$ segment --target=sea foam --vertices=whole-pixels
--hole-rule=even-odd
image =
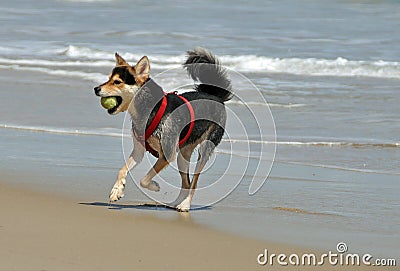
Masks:
[[[220,55],[219,57],[222,63],[228,68],[238,72],[266,74],[280,73],[307,76],[355,77],[365,77],[395,79],[400,79],[400,62],[377,60],[379,61],[361,60],[351,60],[341,57],[333,59],[307,58],[277,58],[264,56],[248,55]],[[50,50],[46,49],[36,52],[35,58],[15,58],[15,53],[20,49],[16,48],[13,54],[13,48],[9,47],[0,47],[0,52],[4,53],[0,60],[0,65],[12,65],[42,67],[109,67],[114,65],[114,52],[80,46],[69,45],[69,46]],[[162,70],[180,68],[185,58],[185,54],[175,55],[149,54],[153,69]],[[136,63],[143,55],[119,52],[129,63]]]

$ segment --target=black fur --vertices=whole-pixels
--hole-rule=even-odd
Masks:
[[[139,112],[151,111],[147,120],[146,121],[146,129],[149,127],[155,116],[161,104],[161,99],[164,94],[161,87],[151,79],[141,88],[147,92],[145,99],[140,99],[136,100],[135,105]],[[182,132],[180,132],[179,141],[188,133],[190,118],[189,110],[182,100],[175,93],[170,93],[166,95],[167,101],[167,106],[163,117],[160,123],[161,124],[169,117],[169,115],[179,108],[181,111],[177,114],[178,118],[174,118],[174,126]],[[201,113],[202,117],[208,119],[214,119],[216,111],[212,109],[216,106],[212,103],[208,105],[200,100],[212,100],[222,105],[221,101],[215,96],[204,93],[196,92],[186,92],[181,95],[191,102],[195,113],[195,118]],[[210,120],[196,120],[195,125],[191,134],[185,144],[189,144],[195,141],[208,129]],[[133,125],[136,131],[139,128],[136,120],[133,120]],[[155,133],[162,133],[160,124]],[[192,102],[196,100],[201,101],[196,104]],[[155,104],[155,106],[151,109],[150,107]],[[201,107],[199,106],[201,102]]]
[[[183,65],[186,69],[189,75],[192,79],[201,83],[194,88],[199,92],[203,92],[218,97],[222,101],[229,101],[232,97],[232,88],[231,83],[227,75],[226,69],[222,67],[218,60],[212,53],[205,49],[200,47],[196,47],[193,51],[187,51],[188,55],[187,59]]]
[[[112,72],[112,75],[118,74],[125,84],[132,85],[136,84],[135,78],[134,77],[129,71],[128,67],[126,66],[118,66],[114,68]]]
[[[207,139],[213,143],[214,147],[206,148],[210,153],[220,142],[224,133],[224,128],[226,121],[226,111],[223,103],[232,97],[232,89],[230,80],[227,76],[226,71],[219,63],[217,59],[205,49],[198,48],[193,51],[188,52],[189,55],[184,65],[191,77],[201,83],[193,88],[197,91],[187,92],[182,94],[192,105],[195,115],[195,123],[194,128],[189,137],[181,147],[191,144],[200,139],[207,130],[211,129]],[[190,116],[188,108],[180,98],[175,94],[166,95],[168,101],[165,113],[153,135],[157,136],[163,144],[163,152],[168,159],[172,154],[177,143],[180,140],[187,134],[189,128]],[[138,112],[149,112],[147,119],[131,119],[135,130],[144,132],[144,127],[148,127],[154,118],[161,104],[161,99],[164,94],[162,88],[150,78],[140,90],[142,94],[137,96],[134,106]],[[172,120],[168,117],[173,114]]]

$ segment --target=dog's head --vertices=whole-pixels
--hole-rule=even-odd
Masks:
[[[147,56],[142,57],[135,66],[131,66],[117,53],[115,54],[116,60],[116,65],[112,71],[108,81],[94,88],[95,94],[101,97],[115,97],[117,101],[117,106],[107,110],[109,114],[117,114],[125,111],[128,109],[131,102],[136,93],[145,83],[149,77],[150,65]]]

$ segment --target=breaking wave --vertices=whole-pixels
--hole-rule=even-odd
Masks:
[[[260,141],[256,140],[236,139],[229,139],[230,142],[235,143],[241,143],[264,144],[272,144],[292,146],[302,147],[302,146],[325,147],[351,147],[358,148],[369,147],[392,148],[400,148],[400,142],[359,142],[331,141],[333,142],[325,141],[313,141],[309,142],[293,141]]]
[[[227,104],[243,106],[267,106],[271,108],[290,108],[303,107],[307,105],[305,104],[300,104],[290,103],[286,104],[276,103],[272,103],[254,102],[251,101],[247,102],[243,102],[235,100],[232,100],[225,103]]]
[[[100,73],[91,73],[79,71],[72,71],[57,69],[53,69],[49,68],[25,66],[13,65],[0,65],[0,69],[14,70],[29,71],[42,73],[52,75],[58,76],[75,77],[90,81],[99,83],[103,81],[106,77],[106,76]]]
[[[221,62],[229,68],[239,72],[266,73],[281,73],[297,75],[316,76],[359,77],[389,78],[387,79],[400,79],[400,62],[392,62],[380,60],[376,61],[359,60],[361,61],[350,60],[340,57],[333,59],[303,58],[273,58],[264,56],[248,55],[241,55],[237,56],[227,55],[220,55]],[[40,59],[19,59],[0,57],[0,64],[5,65],[11,65],[49,67],[109,67],[114,65],[114,52],[95,49],[79,46],[70,46],[50,50],[46,49],[35,54]],[[180,68],[185,58],[185,54],[173,55],[151,54],[150,60],[154,69],[162,69]],[[128,62],[134,63],[142,57],[142,54],[120,53]],[[13,48],[7,47],[0,47],[0,52],[7,56],[13,56]]]
[[[300,58],[272,58],[264,56],[248,55],[235,56],[227,55],[220,56],[220,58],[223,64],[235,70],[243,72],[274,73],[285,73],[299,75],[322,76],[340,76],[349,77],[356,76],[400,79],[400,62],[392,62],[380,60],[378,61],[373,61],[359,60],[361,61],[348,60],[342,57],[334,59]],[[62,53],[72,58],[83,58],[95,60],[99,60],[112,59],[114,53],[89,48],[69,45]],[[151,55],[151,61],[160,64],[169,64],[168,68],[175,67],[170,64],[180,65],[185,58],[184,54],[174,56],[168,55],[156,55]],[[126,53],[121,55],[128,60],[138,60],[142,55]]]

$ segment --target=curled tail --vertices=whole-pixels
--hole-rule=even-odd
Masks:
[[[194,80],[201,83],[195,86],[196,91],[202,92],[218,97],[222,102],[227,101],[231,99],[233,95],[231,83],[226,70],[220,63],[218,59],[208,50],[197,46],[194,50],[187,52],[188,56],[184,64],[183,65],[186,69],[190,77]]]

